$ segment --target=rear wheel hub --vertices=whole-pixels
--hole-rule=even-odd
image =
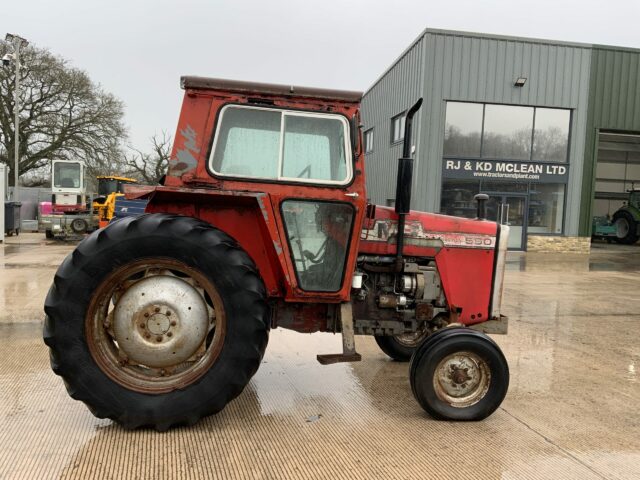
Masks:
[[[87,313],[86,336],[90,352],[103,372],[122,386],[140,392],[157,394],[185,387],[200,378],[216,360],[221,351],[226,329],[226,322],[222,301],[213,283],[199,272],[178,261],[164,258],[147,258],[121,267],[106,278],[95,292]]]
[[[131,287],[119,298],[114,313],[114,338],[129,359],[137,363],[153,367],[165,367],[183,362],[190,358],[204,341],[208,331],[208,313],[206,304],[201,294],[191,285],[180,278],[171,276],[153,276],[141,280]]]

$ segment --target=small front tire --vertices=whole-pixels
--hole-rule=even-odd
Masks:
[[[410,369],[410,381],[414,397],[427,413],[437,419],[459,421],[475,421],[484,419],[493,413],[501,404],[507,393],[509,381],[509,368],[503,353],[491,338],[479,332],[463,328],[451,328],[442,330],[419,346],[412,358]]]

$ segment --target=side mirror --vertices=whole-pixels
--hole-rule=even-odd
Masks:
[[[486,219],[486,202],[490,197],[486,194],[478,194],[474,196],[474,200],[476,200],[477,204],[477,218],[482,220]]]

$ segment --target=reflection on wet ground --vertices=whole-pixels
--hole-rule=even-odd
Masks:
[[[594,250],[592,258],[539,254],[510,254],[509,263],[519,267],[507,271],[504,312],[510,316],[510,334],[496,337],[512,368],[510,389],[502,408],[482,423],[440,423],[429,418],[412,398],[408,380],[408,365],[389,361],[369,337],[357,337],[362,363],[320,366],[314,355],[339,351],[340,337],[329,334],[302,335],[279,329],[273,331],[261,368],[242,394],[222,412],[195,425],[161,434],[151,431],[125,431],[108,421],[95,419],[81,403],[68,398],[60,379],[51,373],[38,323],[0,324],[0,416],[0,478],[363,478],[439,478],[552,478],[599,479],[640,478],[640,343],[636,334],[640,321],[639,271],[640,257],[634,250]],[[618,271],[591,269],[590,263],[632,264]],[[33,289],[46,291],[50,278]],[[11,264],[27,262],[19,256],[9,259]],[[31,251],[42,254],[40,245]]]
[[[45,240],[44,234],[24,233],[16,237],[7,237],[4,243],[0,243],[0,323],[13,323],[32,322],[36,319],[42,317],[42,307],[44,299],[56,269],[66,255],[74,248],[73,244]]]

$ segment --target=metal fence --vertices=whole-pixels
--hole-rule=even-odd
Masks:
[[[19,200],[21,203],[20,213],[21,219],[21,229],[24,231],[37,231],[38,207],[40,202],[51,201],[52,195],[50,188],[26,187],[20,187],[19,192]],[[8,198],[13,200],[13,187],[8,187]]]

